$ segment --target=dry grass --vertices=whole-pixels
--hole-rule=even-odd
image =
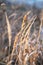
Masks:
[[[10,51],[11,41],[12,34],[11,33],[11,28],[10,23],[7,16],[7,13],[5,11],[6,20],[8,32],[9,44],[9,53],[10,55]]]
[[[13,49],[12,49],[11,57],[8,63],[7,63],[7,65],[10,65],[13,62],[14,59],[16,60],[14,61],[14,65],[18,64],[18,65],[28,65],[28,63],[30,63],[30,65],[32,64],[32,65],[37,65],[35,63],[36,58],[39,56],[39,54],[43,53],[41,51],[40,48],[42,48],[43,51],[43,48],[41,47],[42,43],[41,43],[41,46],[40,43],[37,43],[37,39],[36,42],[34,42],[32,43],[32,40],[31,43],[29,43],[29,39],[31,39],[31,37],[28,36],[30,35],[30,30],[31,30],[32,25],[34,24],[34,22],[37,17],[36,16],[33,16],[33,18],[31,20],[28,20],[29,23],[26,25],[26,22],[27,22],[26,18],[27,18],[27,14],[24,16],[24,18],[23,18],[23,23],[22,23],[22,26],[20,32],[16,35],[16,37],[15,37],[15,41],[14,41]],[[39,35],[38,35],[38,38],[36,37],[35,40],[37,38],[39,40],[38,38],[39,38],[39,35],[40,35],[40,29],[39,29]],[[42,21],[40,25],[40,28],[41,28],[42,25]],[[33,40],[34,41],[34,39]],[[36,44],[34,45],[34,44]],[[30,13],[30,12],[29,12]],[[29,14],[28,14],[29,15]],[[41,52],[41,53],[40,52]]]
[[[36,59],[40,56],[42,56],[43,57],[43,53],[42,55],[43,51],[43,39],[41,43],[40,39],[40,35],[42,24],[42,20],[41,23],[39,26],[40,27],[38,32],[38,36],[36,33],[37,33],[37,30],[34,30],[32,35],[30,37],[31,31],[31,29],[34,24],[36,19],[37,19],[37,16],[35,15],[33,15],[31,19],[28,19],[30,13],[33,13],[30,11],[28,12],[24,15],[23,21],[21,27],[21,29],[15,37],[15,38],[12,51],[10,54],[10,52],[11,48],[10,50],[11,44],[11,39],[12,35],[11,32],[12,34],[11,30],[11,26],[9,20],[7,16],[7,13],[5,12],[6,21],[7,25],[8,32],[9,44],[9,50],[8,48],[9,53],[8,56],[7,56],[1,60],[7,64],[5,65],[37,65],[38,63],[36,63],[37,60]],[[39,62],[40,65],[43,65],[42,63],[40,64]],[[41,63],[43,60],[42,58],[42,60]],[[4,64],[3,62],[2,64]]]

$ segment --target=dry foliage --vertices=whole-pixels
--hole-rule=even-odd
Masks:
[[[41,29],[43,25],[42,26],[43,20],[39,20],[41,21],[41,25],[40,23],[39,28],[38,30],[34,28],[35,30],[34,29],[32,35],[31,33],[31,29],[35,22],[38,18],[37,15],[33,15],[30,20],[29,15],[29,14],[33,12],[30,11],[28,12],[27,12],[23,18],[23,23],[22,21],[21,29],[15,37],[15,38],[12,51],[10,54],[10,52],[11,48],[10,50],[11,44],[11,36],[12,36],[11,32],[11,28],[8,17],[7,18],[7,13],[5,13],[7,26],[8,31],[9,45],[9,50],[8,48],[9,53],[6,57],[2,59],[3,63],[4,61],[6,65],[39,65],[43,65],[43,62],[42,64],[43,61],[43,40],[40,40],[40,35]],[[41,59],[42,61],[39,61],[41,60],[37,60],[41,57]],[[39,22],[39,21],[38,20],[38,22]],[[37,22],[36,21],[36,23],[37,23]],[[37,25],[36,26],[37,28]],[[41,43],[41,41],[42,41],[42,42]],[[6,50],[6,49],[5,48],[5,50]],[[41,63],[41,64],[40,64],[40,63]]]

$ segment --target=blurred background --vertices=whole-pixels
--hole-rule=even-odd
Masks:
[[[12,4],[23,4],[34,5],[39,8],[43,8],[43,0],[0,0],[1,2],[5,1],[4,2]]]
[[[34,3],[36,7],[43,8],[43,0],[0,0],[1,1],[5,1],[3,2],[14,4],[14,3],[17,4],[25,4],[34,5]]]

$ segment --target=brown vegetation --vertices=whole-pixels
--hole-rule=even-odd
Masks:
[[[7,65],[43,65],[43,36],[41,39],[41,34],[40,34],[42,30],[41,30],[43,26],[43,13],[42,15],[43,11],[43,10],[38,14],[40,15],[36,15],[36,13],[32,14],[34,13],[30,10],[26,11],[25,14],[23,11],[22,15],[23,14],[21,17],[19,16],[18,18],[14,18],[17,19],[13,21],[15,22],[12,21],[12,23],[14,23],[12,26],[10,22],[10,17],[8,16],[7,11],[4,11],[4,15],[5,15],[6,22],[8,33],[8,40],[9,40],[8,44],[9,42],[8,46],[5,46],[5,49],[3,45],[4,50],[2,49],[4,52],[4,57],[0,58],[0,64]],[[15,24],[19,25],[20,23],[19,24],[16,23],[20,22],[19,21],[19,18],[21,23],[21,20],[22,19],[23,19],[22,24],[22,25],[18,27],[20,27],[19,31],[15,32],[18,28],[16,28],[14,32],[16,33],[14,37],[14,44],[12,41],[12,37],[11,39],[12,35],[12,28],[14,28],[13,25],[15,26],[17,25]],[[18,17],[16,16],[17,14],[13,15],[11,15],[11,17],[14,16]]]

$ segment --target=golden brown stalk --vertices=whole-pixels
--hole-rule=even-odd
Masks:
[[[29,22],[32,24],[29,26],[29,23],[25,29],[28,27],[27,32],[26,30],[25,36],[22,32],[22,38],[21,36],[20,44],[22,44],[24,40],[27,36],[29,37],[30,31],[31,28],[36,18],[36,15],[34,19],[34,16]],[[31,23],[32,19],[34,21]],[[23,38],[24,36],[24,39]],[[23,39],[23,40],[22,41],[22,39]]]
[[[15,38],[15,41],[14,42],[12,54],[13,54],[15,48],[18,41],[19,35],[20,37],[22,33],[24,28],[22,30],[22,26],[20,31]],[[31,11],[30,10],[27,14],[30,14]],[[24,23],[24,19],[23,17],[23,21]],[[27,16],[28,15],[26,15],[26,16]]]
[[[8,32],[9,44],[9,52],[10,52],[11,40],[12,35],[11,32],[11,28],[10,23],[7,16],[7,13],[5,12],[6,21],[7,25]]]

